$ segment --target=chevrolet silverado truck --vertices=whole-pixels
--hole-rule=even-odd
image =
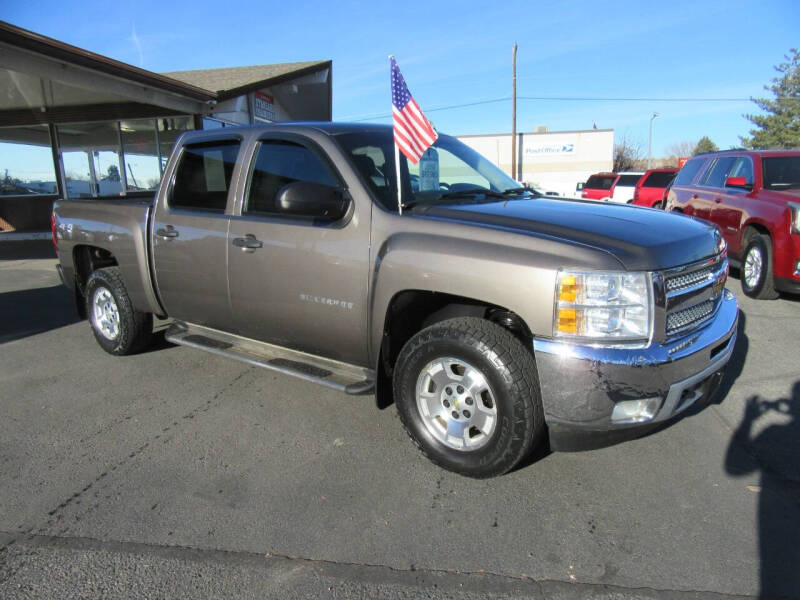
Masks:
[[[397,170],[390,126],[323,123],[296,123],[186,133],[176,144],[154,199],[59,200],[54,206],[53,230],[62,281],[73,293],[101,348],[118,356],[142,350],[153,336],[153,316],[172,319],[165,336],[169,341],[325,385],[350,394],[375,394],[379,408],[395,402],[401,421],[414,443],[437,465],[473,478],[507,473],[541,442],[556,450],[581,450],[637,436],[712,395],[737,339],[738,305],[725,286],[728,270],[725,242],[711,224],[646,208],[542,197],[525,189],[484,158],[452,137],[441,135],[416,166],[402,157]]]

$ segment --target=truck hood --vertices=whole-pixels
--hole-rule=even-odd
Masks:
[[[435,205],[415,208],[413,214],[428,217],[459,221],[475,225],[513,230],[530,235],[549,237],[593,247],[610,253],[618,259],[627,270],[657,270],[683,265],[717,254],[720,235],[714,226],[693,218],[635,206],[561,199],[536,198],[528,200],[514,200],[477,204]]]

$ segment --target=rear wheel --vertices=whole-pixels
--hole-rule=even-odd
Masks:
[[[758,299],[774,299],[780,297],[774,288],[772,268],[772,244],[768,235],[752,233],[747,239],[740,274],[740,280],[743,292],[748,296]]]
[[[93,271],[86,284],[86,312],[94,335],[99,345],[107,352],[114,355],[125,355],[134,353],[144,348],[152,340],[152,315],[135,310],[130,300],[118,267],[108,267]]]
[[[424,454],[437,465],[466,476],[484,478],[504,474],[526,456],[543,435],[544,421],[535,363],[532,355],[515,336],[500,326],[480,318],[458,318],[440,322],[420,331],[407,342],[397,360],[393,382],[395,399],[400,417],[408,434]]]

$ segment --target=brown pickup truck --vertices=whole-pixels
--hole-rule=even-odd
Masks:
[[[506,473],[542,441],[557,450],[586,448],[637,435],[710,396],[736,343],[737,301],[724,287],[728,271],[725,243],[710,224],[644,208],[542,197],[521,187],[488,161],[452,137],[442,135],[417,166],[401,160],[399,182],[404,210],[398,212],[392,129],[387,126],[308,123],[187,133],[177,142],[155,199],[63,200],[54,205],[53,228],[62,280],[72,290],[100,345],[111,354],[135,353],[151,340],[154,316],[172,318],[167,340],[357,394],[375,393],[379,407],[394,402],[410,437],[430,459],[445,468],[476,478]]]

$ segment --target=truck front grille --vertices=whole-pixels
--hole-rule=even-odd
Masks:
[[[674,275],[666,280],[667,293],[689,288],[701,283],[706,282],[711,280],[715,271],[714,264],[693,272]]]
[[[700,324],[708,318],[715,310],[718,300],[714,299],[705,301],[691,307],[668,314],[667,318],[666,329],[667,335],[672,335],[681,331]]]
[[[727,277],[728,264],[726,255],[719,255],[713,258],[691,265],[667,271],[663,274],[666,306],[664,328],[665,336],[670,337],[687,333],[701,326],[713,317],[720,303],[722,295],[722,288]]]

